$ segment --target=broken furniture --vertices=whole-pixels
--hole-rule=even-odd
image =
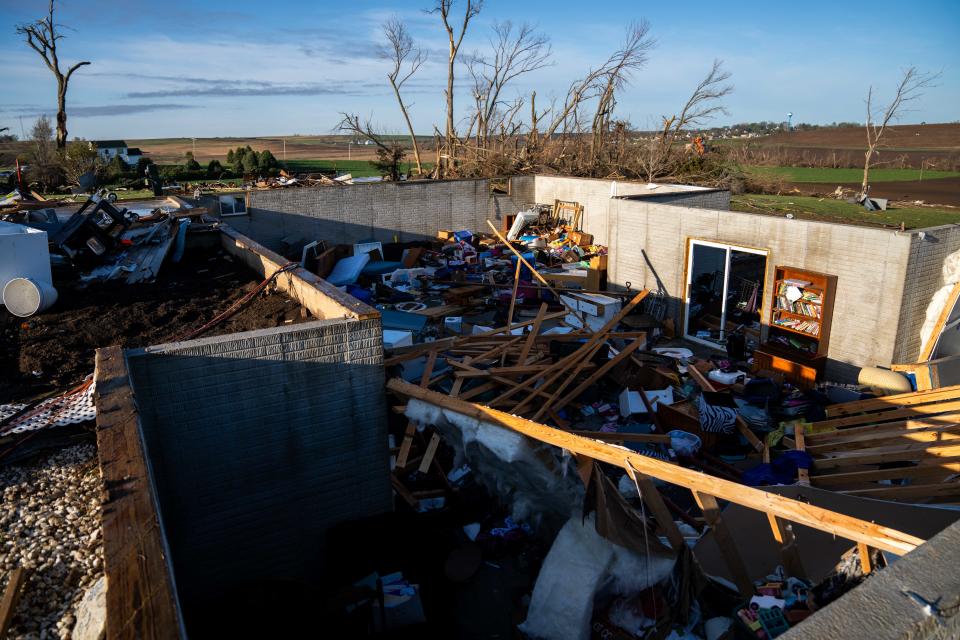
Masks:
[[[98,261],[117,247],[121,236],[138,217],[126,209],[118,209],[107,196],[106,189],[90,196],[80,209],[55,233],[50,242],[58,247],[74,261],[92,263]]]
[[[767,370],[781,372],[789,381],[806,388],[812,388],[823,375],[828,348],[837,283],[837,277],[801,269],[779,266],[775,270],[775,279],[770,307],[767,340],[760,349],[754,352],[755,370]]]

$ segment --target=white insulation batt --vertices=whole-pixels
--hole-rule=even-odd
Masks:
[[[529,524],[535,528],[546,525],[556,531],[570,515],[571,511],[582,503],[584,492],[582,483],[576,473],[568,471],[569,466],[557,463],[553,449],[498,425],[482,421],[411,398],[404,415],[420,425],[433,425],[443,434],[445,441],[456,451],[455,468],[465,463],[473,469],[476,480],[511,507],[514,520]]]
[[[933,295],[927,308],[925,320],[921,328],[921,353],[930,340],[936,340],[939,336],[932,335],[938,319],[947,303],[955,284],[960,282],[960,249],[950,254],[945,258],[942,268],[943,286]]]
[[[612,595],[635,594],[667,578],[673,570],[675,558],[652,553],[645,557],[608,541],[596,532],[593,515],[584,520],[578,516],[572,517],[562,528],[545,559],[535,585],[526,621],[518,628],[531,637],[547,640],[587,640],[590,636],[590,628],[596,594],[602,592]]]

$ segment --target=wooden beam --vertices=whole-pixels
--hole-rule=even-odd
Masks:
[[[615,356],[609,359],[572,391],[559,400],[553,407],[553,411],[558,411],[577,398],[591,386],[604,376],[614,367],[628,357],[645,342],[645,338],[635,340],[627,345]]]
[[[742,597],[749,598],[755,594],[753,582],[749,578],[745,565],[732,536],[723,519],[719,505],[715,497],[711,495],[697,491],[693,491],[693,497],[703,513],[705,519],[713,530],[715,539],[725,563]]]
[[[416,423],[412,420],[408,420],[400,450],[396,462],[397,466],[402,467],[406,467],[413,441],[414,434],[416,433]],[[431,375],[439,353],[435,350],[430,352],[421,377],[420,387],[427,387],[430,381]]]
[[[400,379],[393,378],[387,384],[388,389],[403,396],[409,397],[505,428],[557,447],[626,469],[628,465],[644,474],[725,500],[856,541],[863,541],[875,547],[901,555],[910,551],[923,542],[920,538],[842,514],[715,477],[614,446],[524,419],[486,406],[468,402],[412,385]]]
[[[10,573],[9,578],[0,603],[0,638],[6,638],[25,584],[30,574],[30,570],[23,567],[18,566]]]
[[[615,433],[598,431],[572,431],[580,436],[608,442],[634,442],[639,443],[662,444],[671,445],[671,439],[670,435],[660,434]]]
[[[547,307],[547,303],[542,303],[539,309],[527,339],[524,344],[519,358],[517,362],[520,365],[525,365],[531,349],[539,334],[546,313]]]
[[[183,627],[176,599],[170,559],[159,520],[158,505],[143,445],[138,412],[123,350],[117,346],[97,350],[95,369],[95,401],[97,409],[97,450],[102,475],[103,499],[101,514],[104,572],[106,579],[106,636],[109,640],[143,638],[179,638]]]
[[[906,478],[913,479],[935,477],[956,473],[960,473],[960,456],[953,458],[947,458],[941,464],[922,466],[913,466],[888,469],[883,469],[816,475],[811,476],[811,481],[814,486],[828,488],[854,484]]]
[[[838,404],[825,407],[826,415],[830,418],[842,417],[865,412],[880,411],[908,406],[931,403],[960,398],[960,385],[956,385],[928,391],[910,392]]]
[[[796,425],[794,432],[795,438],[795,448],[797,452],[805,452],[805,440],[804,425],[800,423]],[[809,486],[810,484],[809,471],[810,470],[798,467],[798,484],[805,486]]]
[[[925,458],[952,458],[960,455],[960,446],[954,445],[941,447],[937,446],[910,446],[898,448],[874,450],[848,455],[839,455],[832,457],[816,459],[813,464],[817,472],[845,467],[882,464],[880,463],[907,461],[918,461]]]
[[[548,384],[561,375],[566,368],[579,360],[597,344],[606,338],[606,333],[612,329],[628,314],[649,294],[649,290],[642,290],[597,332],[591,335],[583,345],[573,353],[559,360],[552,369],[539,376],[534,376],[512,388],[491,402],[491,407],[503,403],[517,393],[532,386],[540,379],[545,379]],[[548,375],[552,373],[557,372],[552,378]]]
[[[816,431],[825,429],[858,426],[921,416],[927,416],[960,411],[960,400],[946,402],[913,406],[879,412],[843,417],[812,423],[811,429]]]
[[[954,440],[960,440],[960,434],[953,432],[960,431],[960,424],[955,424],[947,427],[931,427],[901,431],[897,433],[858,436],[847,439],[838,439],[822,444],[808,446],[805,450],[812,455],[817,455],[835,451],[854,450],[870,447],[923,442],[938,442]]]
[[[821,444],[862,435],[874,434],[881,435],[901,433],[916,429],[922,429],[934,426],[944,427],[960,423],[960,413],[955,413],[914,420],[908,420],[858,427],[853,427],[816,434],[807,434],[808,444]]]
[[[865,543],[859,542],[857,544],[858,552],[861,564],[861,568],[864,575],[869,575],[872,571],[872,565],[870,552],[870,548]]]
[[[426,474],[434,460],[435,455],[441,439],[440,435],[438,433],[434,432],[431,437],[420,465],[418,469],[420,473]]]
[[[656,519],[658,526],[667,538],[673,548],[678,551],[682,549],[685,544],[685,540],[670,511],[664,502],[659,490],[649,476],[633,471],[633,478],[639,487],[642,500],[650,509]]]
[[[802,564],[796,539],[791,525],[783,521],[774,515],[767,513],[769,523],[775,539],[780,546],[780,552],[782,561],[785,569],[790,576],[801,578],[805,578],[806,574]]]
[[[575,313],[576,310],[572,309],[561,300],[560,295],[538,271],[522,255],[497,229],[488,218],[487,223],[497,237],[511,252],[515,254],[518,260],[518,268],[520,262],[529,269],[534,277],[544,285],[556,298],[560,303],[564,305],[570,312]]]

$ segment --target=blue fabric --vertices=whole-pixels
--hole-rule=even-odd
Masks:
[[[759,486],[781,484],[785,485],[794,483],[797,477],[799,468],[809,469],[813,458],[805,452],[794,450],[788,450],[779,456],[769,464],[761,464],[743,473],[741,481],[750,486]]]

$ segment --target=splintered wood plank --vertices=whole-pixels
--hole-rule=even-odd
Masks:
[[[97,418],[97,444],[104,489],[104,499],[101,519],[103,532],[104,572],[107,579],[106,604],[106,634],[108,639],[158,638],[178,638],[182,624],[174,593],[165,543],[159,521],[156,501],[141,438],[138,414],[123,352],[118,346],[97,350],[95,371]]]
[[[774,515],[767,513],[769,523],[775,539],[780,546],[781,558],[788,575],[800,578],[805,578],[806,574],[802,564],[797,544],[796,538],[793,532],[792,526],[782,520]]]
[[[441,439],[440,435],[438,433],[434,432],[431,437],[420,465],[418,469],[420,473],[426,473],[428,472],[433,461]]]
[[[593,347],[607,338],[607,334],[649,294],[649,290],[642,290],[635,296],[612,318],[598,331],[590,335],[586,342],[571,354],[559,360],[555,365],[538,376],[533,376],[515,386],[491,401],[490,406],[494,406],[504,403],[518,393],[533,386],[538,380],[544,379],[549,385],[567,369],[583,358],[592,351]]]
[[[901,433],[916,429],[922,429],[934,426],[946,427],[953,425],[960,424],[960,413],[953,413],[927,418],[898,421],[866,426],[845,428],[821,433],[807,433],[808,444],[823,444],[838,441],[842,441],[854,437],[864,435],[879,435],[883,436]]]
[[[527,339],[524,344],[520,355],[517,364],[522,365],[526,364],[530,351],[538,336],[548,307],[546,303],[542,303],[539,309]]]
[[[24,586],[29,576],[30,570],[23,567],[17,567],[10,573],[0,606],[0,638],[6,638],[9,628],[14,616]]]
[[[468,402],[410,384],[395,377],[387,382],[387,389],[407,398],[415,398],[428,403],[492,425],[508,429],[539,441],[557,447],[626,469],[628,465],[635,470],[670,483],[732,502],[855,541],[863,541],[874,547],[901,555],[914,549],[925,541],[914,536],[869,522],[696,471],[636,453],[621,447],[579,436],[574,433],[550,427],[483,405]]]
[[[402,468],[406,467],[417,425],[415,421],[409,420],[405,430],[404,436],[396,462],[397,466]],[[422,387],[427,387],[431,379],[432,372],[437,360],[438,354],[437,349],[430,352],[422,374],[420,385]]]
[[[659,491],[650,477],[638,472],[633,472],[635,480],[640,489],[640,496],[644,503],[649,507],[655,518],[658,526],[667,538],[674,549],[678,551],[686,544],[684,538],[671,513],[664,501]]]
[[[918,479],[923,478],[940,477],[960,472],[960,457],[946,458],[939,464],[923,465],[886,469],[846,472],[810,476],[813,486],[828,488],[834,488],[854,484],[906,478]]]
[[[812,430],[817,430],[858,426],[924,416],[931,416],[953,412],[960,412],[960,401],[956,401],[919,405],[871,413],[838,418],[812,423]]]
[[[960,384],[948,387],[926,391],[897,394],[870,399],[849,402],[828,406],[825,410],[828,418],[836,418],[861,413],[886,410],[923,404],[927,404],[960,398]]]
[[[795,429],[795,446],[797,451],[801,452],[805,452],[805,438],[804,427],[802,424],[798,424]],[[809,470],[807,469],[798,467],[798,484],[805,486],[810,486]]]
[[[829,440],[826,444],[808,445],[805,449],[812,455],[818,455],[835,451],[856,450],[868,447],[886,446],[924,442],[940,442],[952,440],[960,440],[960,423],[947,426],[938,426],[914,429],[878,435],[864,435],[851,438]]]
[[[870,552],[870,548],[864,543],[858,541],[857,545],[862,571],[864,575],[869,575],[872,571],[872,565]]]
[[[554,405],[553,410],[558,411],[574,400],[605,375],[613,368],[633,353],[638,348],[642,345],[645,339],[637,339],[630,343],[615,356],[606,362],[592,374],[582,382],[568,394],[567,394]]]

